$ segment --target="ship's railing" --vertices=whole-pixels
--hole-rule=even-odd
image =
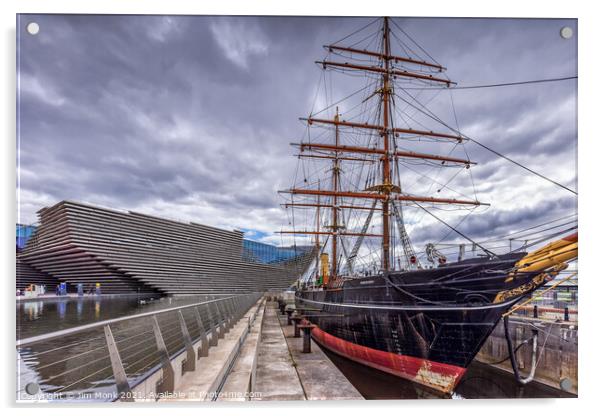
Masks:
[[[209,348],[216,345],[232,327],[261,297],[261,292],[253,294],[226,296],[218,299],[207,296],[200,302],[92,323],[19,340],[16,343],[19,369],[17,391],[17,399],[36,398],[46,400],[102,400],[109,401],[133,397],[132,389],[162,369],[161,378],[156,386],[156,393],[169,393],[174,391],[176,372],[194,371],[199,358],[208,355]],[[174,357],[186,356],[181,362],[181,368],[174,368]]]
[[[568,305],[561,308],[548,307],[535,304],[535,305],[520,306],[513,314],[517,315],[535,318],[548,319],[567,322],[578,322],[578,311],[575,306],[569,307]]]

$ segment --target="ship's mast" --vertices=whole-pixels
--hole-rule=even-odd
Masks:
[[[337,276],[338,266],[338,260],[337,243],[339,230],[338,219],[338,198],[337,193],[339,190],[340,169],[338,155],[339,151],[335,151],[334,153],[332,173],[332,180],[334,195],[333,193],[332,216],[332,229],[333,233],[332,238],[332,247],[331,276],[334,280]],[[335,147],[339,147],[339,126],[335,124]],[[335,123],[339,121],[338,107],[337,107],[334,119]]]
[[[310,125],[314,124],[334,126],[335,138],[334,144],[310,142],[292,144],[299,147],[301,157],[332,160],[332,189],[294,188],[281,192],[311,197],[331,197],[330,203],[318,202],[288,203],[285,207],[318,207],[318,221],[321,207],[332,209],[331,223],[327,230],[319,230],[319,223],[316,230],[284,230],[282,234],[296,234],[315,235],[318,243],[320,234],[332,237],[331,248],[331,276],[336,279],[338,272],[338,240],[342,237],[378,237],[382,239],[381,268],[385,272],[393,269],[391,243],[391,218],[392,206],[395,202],[472,205],[488,205],[475,200],[465,200],[414,195],[403,193],[399,187],[392,182],[391,162],[400,158],[419,159],[438,162],[447,166],[453,165],[469,167],[474,163],[469,160],[447,156],[392,149],[393,136],[406,135],[412,137],[424,137],[435,141],[462,143],[464,139],[461,135],[434,131],[395,127],[391,115],[393,90],[392,83],[393,78],[412,79],[429,83],[442,84],[448,87],[455,83],[444,77],[409,69],[402,69],[395,65],[401,62],[408,67],[427,68],[441,72],[447,69],[437,63],[395,55],[391,52],[389,20],[386,16],[383,20],[382,35],[382,47],[376,51],[333,45],[325,46],[330,52],[338,51],[380,59],[380,65],[367,65],[344,62],[334,62],[329,60],[317,61],[324,69],[331,68],[346,71],[359,71],[380,75],[380,88],[373,95],[380,94],[381,117],[378,123],[374,124],[358,121],[347,121],[341,118],[337,107],[334,119],[309,117],[301,119]],[[372,162],[376,156],[382,164],[382,182],[361,191],[356,191],[340,189],[341,161]],[[345,209],[382,211],[382,234],[367,233],[365,227],[359,232],[344,229],[340,224],[339,211]],[[341,144],[339,127],[378,132],[383,145],[369,146],[353,146]],[[374,205],[370,208],[358,204],[348,203],[346,199],[359,199],[370,200],[383,204],[380,208]],[[349,154],[363,155],[363,159]]]
[[[316,216],[316,229],[317,233],[315,234],[316,258],[316,272],[315,281],[317,282],[319,278],[320,268],[320,253],[321,249],[320,240],[320,198],[318,195],[317,199]],[[320,181],[318,181],[318,189],[320,189]]]
[[[391,176],[389,146],[389,102],[390,98],[389,93],[389,60],[390,52],[388,18],[384,16],[383,33],[383,52],[385,57],[383,61],[385,72],[383,73],[382,94],[382,109],[383,129],[382,133],[384,154],[383,157],[383,187],[382,191],[385,196],[382,202],[382,225],[383,229],[382,234],[382,267],[384,272],[389,271],[390,267],[390,244],[389,221],[389,199],[391,191]]]

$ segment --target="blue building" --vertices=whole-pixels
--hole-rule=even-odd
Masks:
[[[309,253],[313,247],[309,246],[276,247],[272,245],[246,239],[243,239],[243,260],[248,262],[264,264],[272,264],[284,262],[288,260],[293,260],[301,255]]]
[[[37,226],[31,225],[16,224],[16,246],[19,251],[24,248],[27,242],[31,236],[36,232]]]

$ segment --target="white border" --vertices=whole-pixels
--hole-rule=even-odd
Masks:
[[[487,17],[566,17],[579,19],[579,173],[581,240],[580,266],[582,270],[580,294],[580,336],[579,400],[477,400],[461,402],[453,401],[423,401],[295,403],[248,403],[237,405],[188,406],[178,405],[177,414],[205,412],[231,414],[239,411],[251,414],[276,413],[283,415],[313,413],[317,411],[364,415],[371,407],[377,407],[379,413],[417,412],[453,414],[503,414],[525,412],[539,414],[586,414],[595,409],[601,374],[600,311],[596,309],[599,277],[596,272],[595,251],[599,246],[598,239],[600,202],[596,196],[601,194],[600,144],[602,140],[600,121],[601,79],[600,45],[602,18],[593,1],[542,1],[508,0],[496,2],[451,0],[393,1],[370,0],[361,2],[312,0],[289,2],[282,0],[245,1],[137,0],[86,1],[78,0],[13,0],[1,2],[2,38],[3,51],[0,68],[2,72],[2,142],[3,172],[2,189],[4,197],[1,235],[5,299],[2,307],[7,333],[4,337],[2,389],[5,407],[13,407],[15,363],[14,340],[14,275],[13,228],[16,220],[15,197],[15,13],[121,13],[144,14],[188,14],[373,15]],[[108,409],[101,407],[53,407],[47,410],[34,407],[15,409],[21,414],[59,413],[64,414],[104,414]],[[154,415],[166,412],[165,406],[146,406],[138,411]],[[111,406],[111,412],[124,411],[123,407]]]

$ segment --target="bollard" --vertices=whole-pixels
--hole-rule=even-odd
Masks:
[[[293,322],[294,326],[294,336],[295,338],[299,338],[300,336],[300,326],[301,322],[304,318],[301,316],[296,316],[291,318]]]
[[[304,328],[303,347],[303,353],[311,353],[311,330],[308,328]]]
[[[316,327],[315,325],[311,324],[307,325],[299,325],[299,326],[303,332],[303,348],[302,352],[305,353],[311,353],[311,330]]]
[[[567,306],[565,306],[564,311],[564,321],[569,321],[569,310]]]

